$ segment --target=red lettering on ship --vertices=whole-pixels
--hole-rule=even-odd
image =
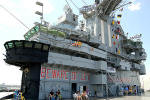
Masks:
[[[52,72],[52,78],[56,78],[56,76],[57,70],[53,69]]]
[[[60,74],[58,73],[60,73],[58,69],[57,71],[57,78],[61,79],[60,78]]]
[[[76,79],[80,77],[80,79],[81,81],[88,80],[86,81],[90,80],[90,75],[88,72],[87,74],[84,72],[78,72],[74,71],[70,72],[69,70],[65,70],[59,69],[48,67],[41,67],[41,75],[40,75],[42,80],[42,78],[51,79],[66,80],[68,80],[70,77],[70,80],[78,80]]]
[[[72,72],[71,75],[71,80],[76,80],[76,72]]]
[[[68,76],[67,78],[68,75],[68,72],[70,71],[65,71],[65,80],[68,80]]]
[[[64,70],[61,70],[61,79],[64,79]]]
[[[49,72],[50,74],[51,70],[50,68],[47,68],[46,79],[51,78],[50,76],[49,78]]]
[[[85,80],[85,72],[83,73],[81,73],[81,80]]]
[[[46,68],[45,67],[41,67],[41,78],[44,78],[46,73]]]

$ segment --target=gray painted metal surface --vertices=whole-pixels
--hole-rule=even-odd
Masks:
[[[48,68],[53,68],[55,64],[57,70],[62,69],[68,70],[68,75],[71,76],[71,72],[74,71],[81,73],[88,73],[90,78],[89,80],[84,81],[78,80],[71,80],[71,77],[68,77],[68,80],[56,79],[51,79],[41,78],[40,85],[39,99],[47,99],[49,93],[51,89],[55,90],[60,89],[64,98],[72,98],[72,83],[77,83],[76,89],[79,90],[83,88],[82,86],[86,86],[88,91],[89,95],[94,96],[94,92],[97,91],[97,96],[102,97],[106,94],[106,87],[108,84],[111,92],[112,90],[115,95],[117,87],[118,86],[131,85],[135,85],[140,86],[139,75],[144,75],[146,71],[145,72],[145,67],[141,61],[146,59],[146,53],[144,49],[141,44],[137,44],[142,41],[134,41],[128,38],[124,32],[121,26],[110,16],[110,12],[112,12],[115,8],[122,0],[103,0],[97,5],[92,5],[81,8],[80,12],[82,13],[85,20],[82,27],[78,23],[78,16],[74,14],[70,8],[66,8],[64,15],[58,19],[58,25],[47,26],[47,29],[53,29],[64,32],[67,35],[64,37],[57,37],[57,35],[52,35],[45,32],[40,31],[29,39],[31,40],[40,42],[50,44],[52,48],[59,48],[61,51],[49,51],[48,60],[45,67],[45,75]],[[75,41],[81,41],[82,43],[81,47],[73,46],[71,43]],[[74,54],[69,54],[66,52],[74,52]],[[119,33],[116,31],[119,27]],[[113,19],[115,23],[112,24]],[[53,69],[49,69],[48,72]]]

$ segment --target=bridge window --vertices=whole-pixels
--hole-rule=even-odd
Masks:
[[[29,42],[27,42],[26,44],[25,42],[25,47],[29,48],[33,48],[32,47],[33,44]]]
[[[15,42],[15,46],[18,47],[23,47],[23,43],[21,42]]]
[[[9,42],[8,45],[9,48],[13,48],[14,46],[15,45],[11,42]]]
[[[43,45],[43,50],[46,50],[47,51],[49,47],[47,46],[49,45]]]
[[[42,45],[43,44],[40,44],[36,43],[35,46],[35,48],[40,49],[41,49]]]

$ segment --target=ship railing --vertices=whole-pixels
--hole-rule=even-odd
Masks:
[[[143,55],[136,58],[139,60],[146,60],[147,55],[143,54]]]
[[[90,34],[85,31],[80,31],[67,28],[65,28],[57,26],[52,26],[49,28],[58,30],[63,31],[70,34],[73,33],[75,33],[77,35],[81,35],[82,32],[82,35],[88,36]]]
[[[84,6],[81,8],[80,9],[80,13],[84,13],[83,14],[91,11],[95,11],[94,10],[96,6],[94,5],[87,5],[89,6]]]
[[[141,49],[142,47],[142,42],[140,41],[136,41],[136,42],[130,39],[125,39],[127,40],[123,40],[123,47],[127,49]]]
[[[35,26],[28,31],[24,36],[25,40],[28,40],[32,37],[39,32],[47,33],[48,34],[55,35],[61,37],[65,37],[66,35],[66,33],[58,30],[56,29],[50,29],[47,27],[43,25],[39,24]]]

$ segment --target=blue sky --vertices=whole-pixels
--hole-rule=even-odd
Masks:
[[[150,55],[149,57],[150,51],[149,47],[150,39],[149,27],[150,21],[150,8],[149,3],[150,5],[150,0],[129,0],[135,2],[130,6],[126,6],[123,11],[122,14],[121,24],[126,34],[126,32],[128,32],[130,37],[136,34],[142,34],[143,47],[144,47],[148,55],[145,63],[148,74],[150,71]],[[1,83],[14,84],[20,84],[21,82],[21,74],[22,74],[18,67],[8,65],[3,61],[4,57],[3,54],[5,54],[5,50],[3,46],[3,45],[6,41],[15,40],[19,40],[24,39],[23,35],[29,30],[24,27],[17,21],[5,11],[1,8],[0,9],[0,15],[1,13],[0,20],[0,32],[1,36],[0,37],[0,65],[1,63],[0,70],[0,85]],[[33,13],[37,10],[41,10],[40,7],[36,6],[34,2],[38,0],[0,0],[0,5],[2,5],[6,8],[16,16],[28,26],[29,28],[33,27],[33,23],[36,21],[39,21],[39,16]],[[63,14],[63,8],[66,3],[65,0],[41,0],[44,4],[44,19],[52,24],[57,21],[57,18]],[[85,4],[80,0],[71,0],[79,7],[80,7]],[[75,13],[78,14],[78,10],[68,0],[69,3]],[[84,0],[86,3],[91,4],[95,1],[93,0]]]

